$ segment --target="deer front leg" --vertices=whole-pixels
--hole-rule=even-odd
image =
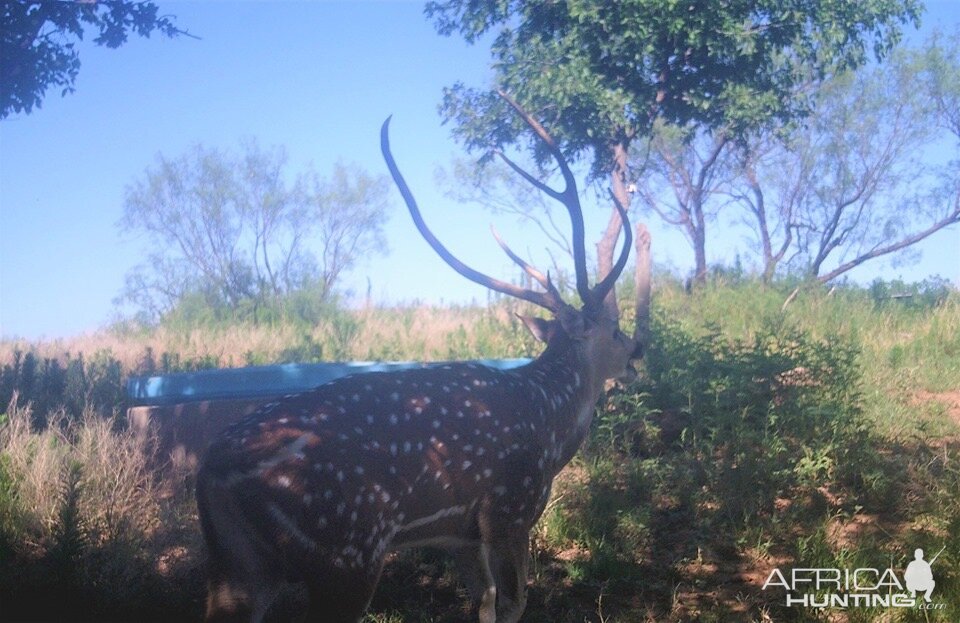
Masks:
[[[492,563],[493,550],[490,544],[486,543],[482,543],[479,547],[479,568],[481,576],[483,580],[484,587],[480,601],[479,618],[479,623],[497,623],[496,603],[497,599],[497,588]]]
[[[524,611],[526,603],[526,589],[529,555],[529,538],[527,534],[517,535],[503,543],[498,547],[493,555],[495,564],[493,568],[498,590],[498,610],[497,623],[516,623]]]
[[[457,549],[454,553],[456,563],[461,580],[465,583],[473,603],[479,603],[479,623],[516,623],[524,611],[526,603],[526,587],[529,555],[527,535],[518,535],[505,541],[491,544],[483,543],[478,546],[468,546]]]

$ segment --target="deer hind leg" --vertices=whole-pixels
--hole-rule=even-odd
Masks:
[[[456,548],[452,552],[458,576],[465,586],[471,602],[475,607],[479,605],[488,586],[488,582],[482,569],[479,544],[472,544]]]
[[[519,535],[502,542],[488,543],[462,548],[456,552],[457,565],[475,603],[479,601],[479,623],[516,623],[524,611],[526,603],[526,587],[529,552],[527,535]]]
[[[480,594],[479,599],[480,604],[479,611],[479,623],[497,623],[497,614],[496,610],[497,592],[496,580],[493,572],[494,554],[491,544],[484,542],[476,549],[478,563],[476,566],[481,582],[477,589]]]
[[[281,579],[266,561],[254,544],[255,538],[230,492],[222,488],[201,472],[198,478],[198,507],[202,529],[208,548],[208,592],[205,617],[206,623],[260,622],[277,594]]]

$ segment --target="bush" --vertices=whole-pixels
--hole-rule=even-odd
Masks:
[[[104,413],[119,413],[125,406],[124,374],[121,363],[108,351],[97,351],[88,360],[82,353],[74,356],[66,352],[62,358],[40,356],[32,351],[14,350],[11,360],[0,368],[0,404],[9,404],[16,394],[22,403],[29,403],[34,407],[30,410],[35,416],[34,426],[42,428],[46,425],[47,414],[61,411],[74,419],[80,418],[85,411],[94,411]]]
[[[861,412],[861,377],[858,347],[836,336],[819,339],[771,314],[746,336],[733,337],[715,325],[685,325],[662,310],[653,315],[643,378],[624,391],[615,392],[596,415],[588,443],[571,476],[559,480],[554,502],[541,527],[542,541],[548,550],[583,552],[566,566],[571,577],[594,582],[619,582],[649,574],[643,564],[699,558],[701,547],[730,547],[771,525],[781,501],[820,497],[824,487],[856,491],[855,501],[886,495],[889,480],[870,447],[880,442],[869,432]],[[662,570],[657,577],[666,596],[678,580]]]
[[[901,280],[889,280],[875,279],[868,288],[869,297],[877,307],[896,305],[915,310],[931,309],[943,304],[951,295],[954,290],[949,280],[942,277],[937,276],[925,279],[919,282],[907,283]]]
[[[854,472],[863,466],[864,456],[851,464],[851,453],[862,447],[866,430],[861,417],[861,395],[857,348],[836,336],[816,341],[797,328],[777,320],[766,321],[748,338],[729,338],[713,325],[694,332],[660,313],[652,319],[653,338],[645,356],[646,376],[630,392],[616,396],[612,408],[601,411],[595,423],[592,449],[601,441],[620,440],[614,447],[640,457],[663,454],[665,442],[697,463],[709,502],[730,519],[742,520],[769,509],[777,498],[841,475],[860,484],[864,480]]]

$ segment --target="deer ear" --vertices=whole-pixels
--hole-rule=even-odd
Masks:
[[[556,331],[556,322],[549,320],[537,317],[528,316],[517,314],[517,316],[534,336],[539,340],[547,344]]]

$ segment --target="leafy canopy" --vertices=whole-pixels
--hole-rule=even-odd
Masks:
[[[544,1],[494,0],[428,1],[425,11],[442,35],[459,34],[471,44],[494,32],[492,51],[495,86],[512,94],[531,114],[543,121],[571,156],[589,148],[595,153],[594,174],[608,170],[610,145],[628,145],[635,136],[648,135],[657,117],[672,123],[742,131],[804,114],[808,103],[798,94],[798,84],[865,63],[871,43],[874,56],[881,57],[900,39],[902,24],[919,22],[920,0],[726,0],[623,0],[616,2],[589,0]],[[441,111],[447,121],[456,121],[455,134],[471,149],[487,150],[518,142],[524,134],[523,124],[506,110],[494,91],[471,88],[459,82],[445,91]],[[530,144],[541,163],[547,159],[542,146]]]
[[[136,2],[128,0],[72,1],[39,1],[29,2],[3,0],[0,16],[0,32],[2,36],[2,79],[0,83],[0,119],[16,112],[30,113],[34,107],[40,108],[45,92],[51,87],[62,87],[62,95],[72,92],[81,62],[74,39],[82,40],[88,27],[96,31],[93,43],[113,49],[125,44],[129,33],[147,37],[155,31],[170,37],[185,33],[177,28],[170,17],[158,15],[158,8],[154,2]]]

